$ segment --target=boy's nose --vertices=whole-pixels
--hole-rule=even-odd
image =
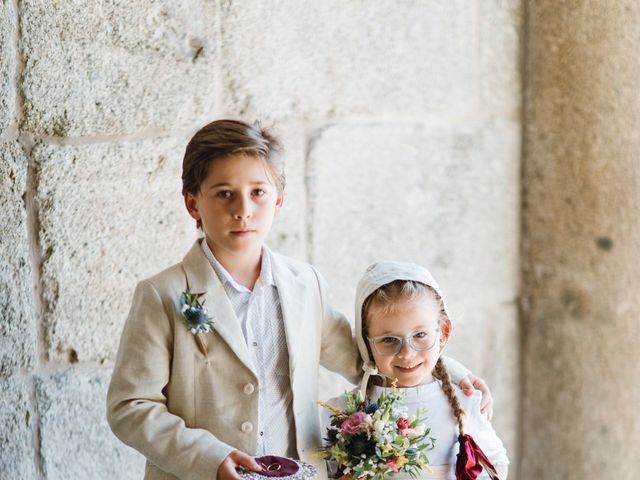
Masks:
[[[237,203],[233,214],[234,218],[239,220],[243,219],[250,218],[251,214],[251,207],[249,202],[245,198],[240,198]]]

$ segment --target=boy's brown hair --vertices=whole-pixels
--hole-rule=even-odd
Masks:
[[[182,178],[182,195],[189,193],[193,195],[198,195],[202,183],[208,175],[210,166],[218,159],[239,154],[254,156],[263,160],[274,179],[278,191],[283,194],[285,186],[285,178],[282,157],[283,148],[279,139],[267,128],[262,128],[258,122],[251,124],[242,121],[224,119],[214,121],[198,130],[187,145],[183,159]],[[202,226],[199,219],[198,227]]]

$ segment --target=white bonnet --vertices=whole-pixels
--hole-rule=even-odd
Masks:
[[[378,374],[374,363],[370,360],[368,350],[362,335],[362,307],[366,299],[377,289],[396,280],[407,280],[421,283],[430,287],[442,298],[441,290],[431,273],[425,268],[413,263],[390,261],[382,261],[369,266],[357,285],[355,305],[355,330],[356,340],[363,362],[364,377],[362,384],[362,397],[364,398],[364,393],[369,376]],[[449,315],[443,299],[443,305],[446,314]]]

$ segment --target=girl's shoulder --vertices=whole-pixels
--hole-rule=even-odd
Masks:
[[[444,409],[450,409],[450,404],[440,380],[433,381],[435,382],[406,389],[405,402],[410,405],[418,406],[426,406],[427,408]],[[481,392],[476,391],[470,396],[465,395],[461,388],[457,385],[452,385],[453,392],[456,397],[461,408],[468,415],[475,415],[480,413],[480,407],[482,396]]]
[[[471,396],[467,396],[463,391],[458,385],[453,385],[453,389],[455,394],[462,409],[468,416],[471,415],[480,414],[480,408],[482,397],[482,393],[476,389]]]

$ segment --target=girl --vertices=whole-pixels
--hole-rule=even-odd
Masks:
[[[431,436],[436,439],[435,448],[427,452],[432,472],[425,471],[422,478],[437,479],[472,479],[476,477],[482,466],[472,462],[472,467],[461,457],[456,468],[456,455],[459,449],[487,464],[481,478],[498,478],[503,480],[507,477],[508,461],[504,447],[488,420],[480,411],[480,395],[464,396],[458,386],[453,384],[440,355],[451,333],[451,322],[438,285],[427,270],[415,264],[396,262],[380,262],[369,267],[358,284],[356,296],[356,340],[365,365],[365,374],[361,384],[361,395],[376,400],[385,390],[385,386],[394,381],[405,393],[404,402],[411,416],[419,409],[426,410],[425,425],[431,428]],[[474,443],[464,434],[470,434],[497,471],[496,477],[492,466],[485,461]],[[325,427],[329,425],[329,413],[323,416]],[[328,402],[336,405],[341,399],[333,399]]]
[[[188,143],[183,162],[182,182],[185,207],[203,233],[180,262],[138,284],[122,335],[107,399],[107,415],[110,426],[117,437],[146,456],[146,480],[222,480],[239,479],[237,468],[261,470],[251,456],[270,454],[307,458],[319,444],[319,427],[316,407],[318,370],[320,364],[356,382],[361,364],[348,320],[331,309],[325,283],[313,266],[274,253],[263,244],[285,196],[280,142],[266,129],[239,121],[218,120],[200,129]]]

